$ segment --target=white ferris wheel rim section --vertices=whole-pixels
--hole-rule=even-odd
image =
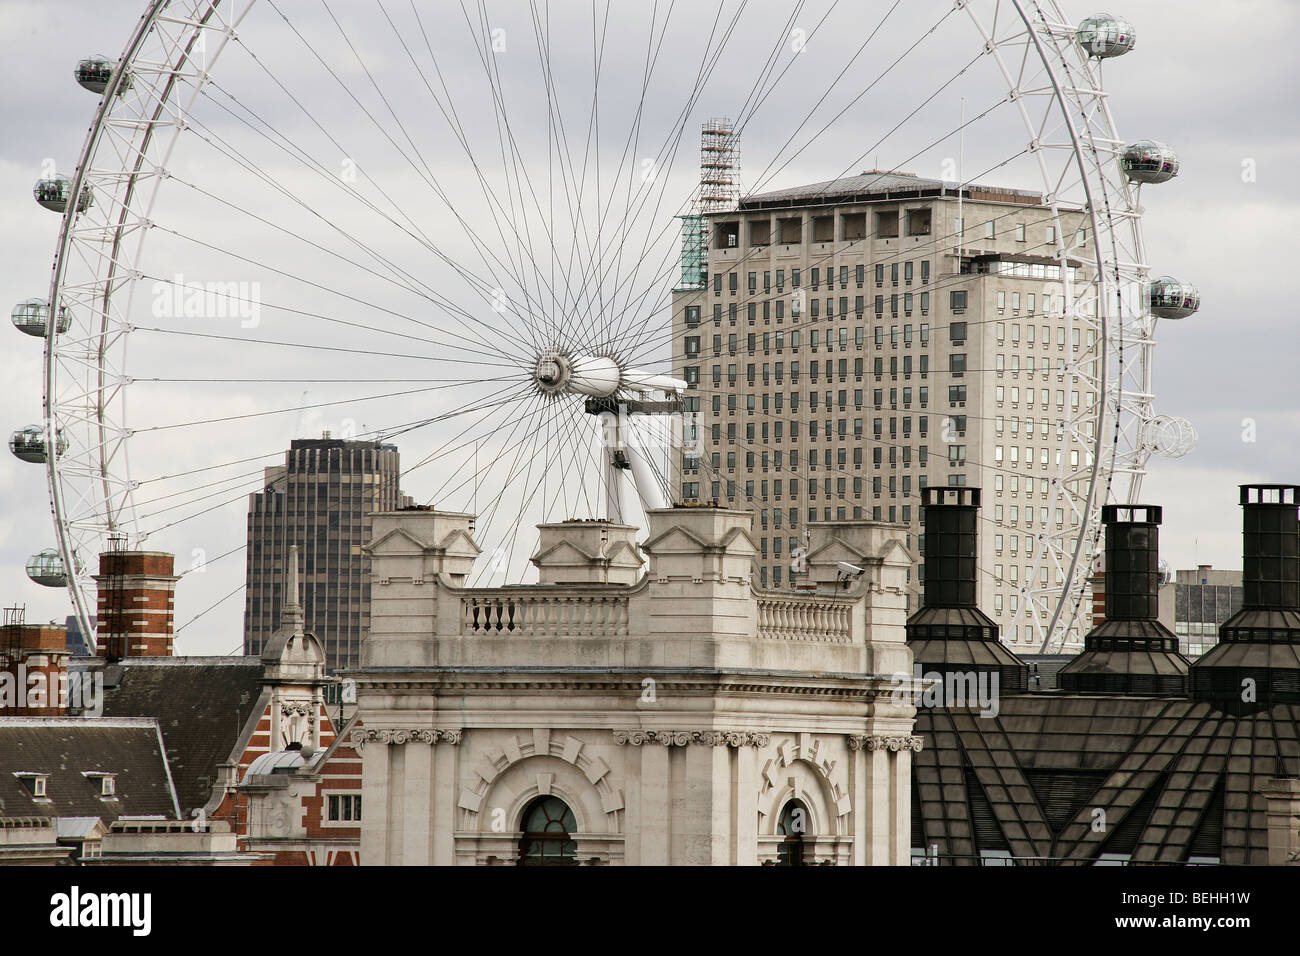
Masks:
[[[1090,198],[1086,211],[1094,238],[1101,379],[1097,392],[1097,416],[1091,479],[1064,583],[1048,590],[1061,593],[1042,646],[1051,642],[1061,614],[1086,567],[1082,558],[1089,535],[1095,543],[1099,511],[1110,485],[1111,473],[1103,475],[1107,432],[1120,430],[1123,395],[1111,430],[1106,399],[1111,345],[1107,331],[1113,279],[1100,237],[1113,238],[1117,221],[1131,230],[1129,265],[1144,273],[1139,209],[1122,181],[1107,191],[1105,178],[1088,166],[1087,149],[1113,155],[1120,144],[1100,80],[1100,68],[1093,68],[1073,39],[1073,27],[1056,2],[1009,0],[1051,83],[1055,109],[1067,126],[1083,186]],[[147,145],[158,126],[171,126],[171,137],[163,156],[168,157],[185,127],[183,118],[210,78],[209,72],[256,0],[222,6],[219,0],[151,0],[127,43],[83,145],[72,182],[71,195],[80,195],[100,146],[102,133],[118,103],[117,86],[137,70],[137,57],[146,38],[162,24],[174,28],[179,36],[172,49],[184,51],[173,67],[174,76],[190,75],[195,85],[178,119],[164,118],[164,100],[139,134],[139,141]],[[47,458],[47,481],[60,556],[68,570],[69,593],[84,634],[93,635],[91,562],[97,555],[77,553],[78,538],[69,524],[64,496],[64,463],[58,454]],[[120,422],[113,422],[99,403],[97,456],[87,470],[104,490],[106,510],[109,486],[132,488],[128,455],[129,437],[123,396]],[[120,249],[131,227],[139,230],[133,256],[114,256],[111,275],[131,275],[138,260],[162,176],[150,174],[155,181],[143,216],[132,217],[130,205],[123,203],[115,222],[114,249]],[[63,279],[78,216],[75,202],[63,216],[49,296],[51,314],[57,314],[64,291]],[[61,420],[58,387],[58,336],[48,336],[45,343],[43,408],[48,431]],[[975,8],[991,1],[957,0],[954,7],[968,11],[1013,93],[1018,89],[1002,51],[1009,39],[1000,40],[985,29]],[[1070,111],[1079,105],[1067,98],[1083,90],[1098,93],[1096,111],[1106,135],[1100,142],[1089,127],[1077,129]],[[123,500],[125,516],[105,522],[100,537],[126,529],[135,534],[133,495],[128,491]],[[612,371],[598,362],[586,362],[582,378],[590,378],[591,394],[610,388]],[[108,338],[112,321],[111,282],[105,282],[98,318],[102,345]],[[196,70],[187,55],[196,43],[216,34],[214,49],[204,48],[204,63]],[[1039,165],[1054,217],[1060,217],[1057,199],[1040,148]],[[146,161],[141,147],[124,193],[132,197]],[[647,389],[665,389],[677,382],[646,374],[640,384]],[[1058,449],[1055,502],[1061,498],[1066,456]],[[1020,96],[1015,99],[1028,135],[1035,137],[1035,128]],[[1128,497],[1136,495],[1142,468],[1136,458]],[[1058,255],[1065,259],[1065,230],[1055,230]],[[1046,545],[1037,549],[1033,572],[1045,567]],[[1066,65],[1078,70],[1087,85],[1061,75]],[[1149,348],[1141,357],[1140,372],[1149,384]],[[1100,187],[1108,214],[1101,214],[1092,192]],[[233,8],[233,15],[214,28],[209,19]],[[1031,602],[1022,600],[1012,622],[1021,620]],[[115,327],[112,334],[121,336],[123,355],[128,336]],[[117,453],[109,459],[104,449],[115,443]],[[1098,497],[1098,484],[1104,477],[1107,489]],[[1069,269],[1063,269],[1065,286],[1070,289]],[[116,371],[101,369],[101,390],[104,376]],[[1066,428],[1059,449],[1070,439]]]

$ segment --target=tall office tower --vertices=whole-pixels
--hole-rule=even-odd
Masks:
[[[333,439],[327,431],[321,439],[292,440],[284,465],[265,469],[264,490],[249,496],[244,654],[259,655],[279,624],[282,590],[286,577],[284,562],[292,544],[300,549],[302,600],[307,628],[323,643],[330,669],[358,666],[361,644],[369,630],[370,597],[369,558],[361,549],[370,537],[372,513],[390,511],[411,503],[400,491],[400,458],[396,446],[377,442]]]
[[[844,179],[742,197],[731,209],[704,212],[706,282],[674,290],[674,367],[690,387],[684,409],[698,414],[700,440],[683,453],[677,478],[682,498],[753,508],[760,547],[756,584],[790,588],[809,521],[863,518],[898,524],[914,557],[923,556],[920,492],[927,484],[980,486],[986,495],[980,539],[978,603],[1000,624],[1006,643],[1027,645],[1042,637],[1015,617],[1027,589],[1054,586],[1058,571],[1044,562],[1034,569],[1034,549],[1045,535],[1069,535],[1077,517],[1048,502],[1060,441],[1057,422],[1086,419],[1090,395],[1074,371],[1095,375],[1097,343],[1074,328],[1068,342],[1062,269],[1083,280],[1091,245],[1079,211],[1063,211],[1059,228],[1039,193],[973,185],[962,188],[907,173],[874,170]],[[922,575],[912,573],[911,608],[918,607]],[[1065,646],[1080,647],[1082,635],[1071,633]]]

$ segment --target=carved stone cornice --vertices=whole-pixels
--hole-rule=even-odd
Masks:
[[[685,746],[691,744],[698,744],[706,746],[729,746],[735,748],[743,746],[765,747],[770,743],[771,733],[743,731],[721,731],[715,730],[693,731],[613,730],[614,741],[620,745],[639,746],[650,743],[658,743],[667,746]]]
[[[387,744],[402,744],[417,742],[433,745],[443,742],[458,744],[462,741],[463,730],[414,729],[359,729],[351,732],[351,741],[356,750],[361,750],[366,742],[371,741]]]
[[[902,751],[920,751],[922,747],[922,737],[913,735],[901,736],[871,735],[847,735],[847,741],[850,751],[865,750],[869,751],[886,750],[895,752]]]

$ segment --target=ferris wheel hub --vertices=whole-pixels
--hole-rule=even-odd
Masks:
[[[688,384],[681,380],[635,368],[624,367],[617,359],[607,356],[572,353],[562,349],[553,348],[542,351],[538,356],[532,372],[532,380],[538,390],[547,395],[572,394],[596,398],[611,398],[621,390],[638,392],[659,391],[671,393],[682,393]]]

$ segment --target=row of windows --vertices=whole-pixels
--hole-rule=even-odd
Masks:
[[[855,266],[843,265],[838,266],[838,284],[846,289],[850,282],[850,275],[858,288],[864,287],[866,279],[866,266],[862,263]],[[891,284],[896,285],[900,282],[900,264],[902,280],[905,284],[912,284],[918,271],[916,262],[911,261],[901,263],[895,262],[890,265],[889,273]],[[817,291],[822,283],[822,268],[813,266],[809,271],[808,288]],[[727,291],[733,294],[739,292],[739,274],[733,271],[726,274]],[[920,282],[929,283],[931,274],[931,261],[922,259],[919,264]],[[747,291],[752,294],[758,291],[758,271],[749,271],[747,275]],[[874,265],[874,279],[877,287],[882,287],[885,280],[885,263]],[[796,290],[801,287],[801,268],[791,268],[790,273],[790,286]],[[777,292],[782,292],[785,286],[786,269],[776,269],[775,274],[775,284]],[[773,271],[763,271],[763,292],[770,293],[773,287]],[[715,294],[722,294],[724,273],[713,273],[713,290]],[[829,289],[836,283],[836,267],[825,268],[825,281]]]
[[[778,421],[773,423],[763,422],[759,430],[753,422],[745,424],[745,442],[753,443],[761,432],[763,441],[769,440],[768,424],[772,425],[771,440],[782,441],[788,424],[790,441],[799,442],[799,421]],[[949,436],[965,434],[966,426],[966,416],[952,416],[944,420]],[[712,444],[722,444],[722,422],[710,424],[709,434]],[[927,436],[929,415],[917,416],[918,433],[922,439]],[[726,426],[726,441],[733,445],[737,439],[736,423],[730,421]],[[884,417],[876,417],[872,421],[874,437],[878,439],[883,435]],[[901,419],[903,437],[909,437],[912,430],[912,416],[904,415]],[[847,419],[839,419],[838,438],[843,441],[847,438]],[[899,416],[888,419],[891,438],[898,434]],[[862,439],[862,419],[854,419],[853,434],[854,439]],[[828,441],[833,439],[831,420],[826,420],[823,434]],[[815,441],[819,430],[815,421],[809,421],[809,436]]]
[[[1023,391],[1025,404],[1027,408],[1039,401],[1045,410],[1052,401],[1053,394],[1052,389],[1027,387]],[[996,385],[995,390],[995,402],[1000,408],[1008,399],[1013,406],[1019,406],[1022,390],[1019,386],[1010,386]],[[1057,389],[1055,393],[1055,402],[1059,410],[1063,409],[1065,401],[1065,390]],[[1071,390],[1071,408],[1079,408],[1079,391]],[[1095,394],[1089,393],[1087,397],[1089,407],[1095,403]]]
[[[785,392],[744,394],[744,406],[747,414],[755,414],[759,403],[764,415],[770,414],[773,403],[778,413],[784,410]],[[905,386],[901,388],[903,407],[910,407],[915,397],[922,408],[926,407],[930,398],[928,386]],[[967,400],[967,386],[949,386],[948,395],[950,406],[964,407]],[[683,421],[688,429],[698,429],[698,396],[693,396],[697,404],[695,411],[685,413]],[[732,391],[726,395],[727,414],[734,416],[738,410],[739,394]],[[884,406],[885,389],[873,389],[872,394],[872,403],[878,411]],[[712,413],[719,417],[722,412],[722,394],[713,394],[711,398]],[[859,410],[863,409],[864,389],[853,389],[853,406]],[[888,391],[888,398],[891,408],[897,408],[900,389],[892,386]],[[790,406],[792,411],[798,412],[800,392],[790,393]],[[810,409],[818,408],[818,392],[810,391],[807,396]],[[838,393],[840,408],[846,410],[848,390],[842,388]],[[826,397],[826,407],[830,408],[833,403],[831,393],[825,393]]]
[[[819,349],[849,351],[851,341],[853,348],[860,350],[867,345],[867,329],[861,326],[852,328],[846,326],[838,329],[826,329],[824,338],[820,329],[809,329],[806,340],[799,330],[782,330],[746,333],[743,349],[752,355],[761,349],[767,355],[774,349],[780,354],[787,346],[796,351],[805,344],[815,352]],[[918,340],[922,348],[930,346],[930,325],[922,322],[918,327],[908,324],[889,327],[890,346],[897,348],[901,340],[904,347],[912,347]],[[697,335],[684,337],[684,348],[687,358],[700,355],[703,338]],[[967,326],[965,322],[950,323],[950,340],[960,342],[966,338]],[[739,333],[729,333],[724,344],[729,355],[736,355],[742,346]],[[885,343],[885,328],[877,325],[874,329],[874,343],[877,348],[883,348]],[[713,355],[718,356],[723,352],[724,342],[722,334],[714,334],[712,338]]]
[[[842,383],[851,374],[858,380],[866,373],[865,359],[856,357],[850,374],[848,359],[826,360],[824,367],[819,359],[808,362],[807,374],[811,382],[816,383],[823,374],[829,379],[838,376]],[[931,370],[928,354],[917,355],[915,365],[911,355],[902,356],[901,373],[906,377],[916,373],[925,378]],[[778,384],[782,382],[786,373],[786,363],[761,363],[763,385],[770,384],[774,376]],[[948,373],[959,376],[967,371],[967,353],[948,353]],[[700,383],[700,365],[685,365],[682,370],[682,376],[688,386],[698,387]],[[746,363],[745,376],[747,384],[754,385],[760,373],[760,363]],[[885,359],[881,355],[872,359],[871,373],[878,381],[885,373]],[[713,388],[721,388],[724,366],[716,364],[710,369]],[[727,384],[733,386],[738,382],[739,364],[731,363],[726,366]],[[790,361],[788,369],[791,383],[796,384],[802,371],[800,361]],[[888,374],[895,377],[900,373],[899,356],[889,356]]]
[[[799,320],[807,311],[808,321],[834,321],[835,317],[847,318],[850,313],[848,296],[840,296],[837,314],[833,297],[808,299],[801,290],[790,298],[790,317]],[[891,294],[888,298],[890,312],[896,319],[902,306],[903,313],[909,316],[919,309],[922,316],[928,315],[931,308],[931,293],[926,291],[918,293]],[[744,303],[746,319],[749,325],[756,325],[761,305],[763,322],[768,325],[774,317],[779,324],[786,318],[786,299],[769,299],[761,301]],[[965,290],[950,291],[950,309],[956,313],[964,312],[967,307],[968,298]],[[700,306],[686,306],[684,310],[686,328],[698,327],[701,321]],[[863,319],[866,309],[865,296],[854,296],[852,312],[855,318]],[[740,304],[732,302],[726,305],[726,315],[729,325],[734,327],[738,321]],[[886,296],[877,294],[874,298],[874,312],[879,319],[885,311]],[[712,312],[713,325],[720,325],[724,316],[723,303],[715,303]],[[825,304],[823,315],[822,304],[823,300]]]
[[[869,236],[878,239],[899,238],[900,212],[897,208],[867,212],[847,212],[814,216],[810,220],[812,242],[856,241],[868,238],[868,221],[874,223],[874,232]],[[749,248],[762,248],[773,244],[798,245],[804,241],[804,225],[802,217],[781,217],[776,220],[774,236],[772,219],[766,217],[745,220]],[[742,225],[740,220],[715,221],[713,239],[714,247],[721,249],[739,248]],[[929,207],[902,210],[908,236],[924,236],[932,234],[932,211]]]

